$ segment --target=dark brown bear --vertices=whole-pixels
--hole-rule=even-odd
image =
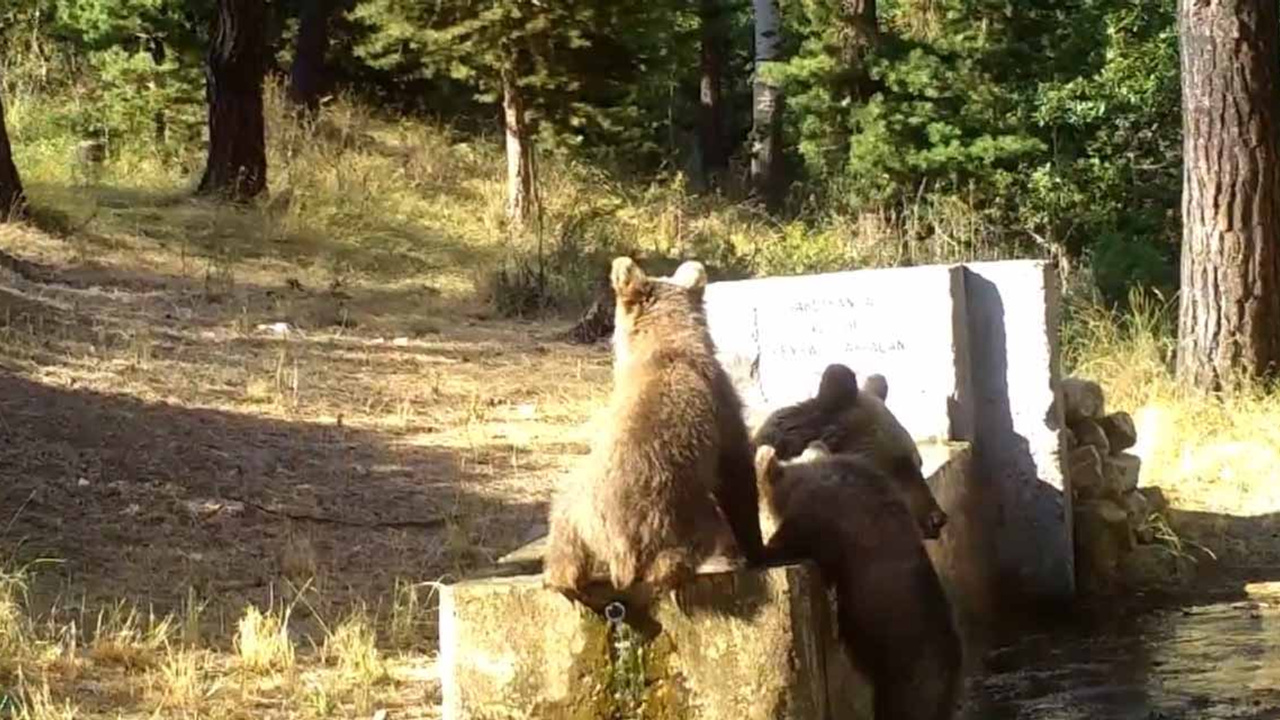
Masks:
[[[929,489],[922,473],[922,460],[914,440],[885,404],[888,390],[886,379],[880,375],[870,375],[860,389],[854,371],[841,364],[832,364],[825,369],[815,397],[778,409],[768,416],[754,435],[755,446],[771,445],[781,461],[799,456],[812,441],[820,441],[835,454],[856,454],[896,481],[925,538],[932,540],[939,538],[948,518]]]
[[[943,720],[954,716],[961,683],[962,649],[949,601],[925,549],[918,527],[891,481],[866,460],[856,456],[832,454],[818,441],[793,462],[779,462],[775,449],[765,444],[757,449],[756,468],[762,505],[777,519],[777,529],[765,547],[770,564],[813,559],[836,594],[838,633],[854,665],[861,669],[873,685],[876,720]]]
[[[638,604],[646,604],[656,594],[680,586],[709,556],[738,550],[752,565],[762,562],[763,550],[752,451],[739,397],[715,356],[702,305],[707,276],[701,263],[685,262],[671,278],[649,278],[629,257],[615,259],[610,276],[616,298],[614,341],[614,379],[607,419],[579,471],[568,477],[552,501],[548,547],[543,569],[546,586],[593,605],[585,589],[601,574],[606,576],[614,591]]]

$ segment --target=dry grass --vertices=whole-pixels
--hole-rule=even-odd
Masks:
[[[1254,387],[1229,397],[1206,396],[1177,382],[1172,371],[1177,301],[1135,292],[1131,300],[1132,311],[1120,316],[1092,305],[1078,304],[1068,325],[1068,363],[1073,373],[1098,380],[1106,390],[1108,409],[1129,411],[1135,418],[1139,439],[1133,451],[1142,458],[1142,484],[1162,487],[1173,506],[1174,530],[1210,548],[1231,565],[1280,565],[1280,483],[1275,482],[1280,464],[1280,393],[1269,387]]]

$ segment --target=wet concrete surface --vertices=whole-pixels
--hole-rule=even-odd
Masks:
[[[962,720],[1105,720],[1280,719],[1280,584],[1268,583],[1237,597],[1188,599],[1173,607],[1150,607],[1100,619],[1080,620],[995,642],[989,641],[974,649],[978,659],[969,674]]]

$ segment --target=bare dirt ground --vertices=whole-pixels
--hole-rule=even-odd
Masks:
[[[50,557],[59,563],[38,568],[30,603],[38,614],[85,616],[120,599],[160,613],[181,612],[189,592],[208,605],[202,617],[211,644],[226,646],[247,603],[267,608],[284,597],[305,597],[292,622],[304,632],[362,604],[384,621],[395,611],[397,584],[452,579],[538,535],[552,482],[585,449],[584,423],[607,391],[609,351],[565,344],[551,337],[560,327],[486,319],[462,293],[428,277],[390,285],[347,280],[336,287],[322,272],[278,263],[246,263],[226,268],[197,267],[144,241],[90,249],[30,229],[1,231],[0,250],[35,264],[18,271],[0,268],[0,548],[11,567]],[[435,629],[428,602],[423,602],[418,649],[431,654]]]

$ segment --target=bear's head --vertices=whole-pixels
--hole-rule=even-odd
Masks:
[[[778,409],[767,417],[755,434],[755,444],[774,446],[780,459],[786,460],[808,452],[815,441],[821,442],[813,451],[856,455],[894,480],[926,538],[937,539],[949,518],[937,503],[922,474],[922,459],[914,440],[885,404],[888,391],[887,379],[879,374],[871,375],[859,386],[855,373],[844,364],[831,364],[824,370],[816,397]]]
[[[687,261],[681,264],[671,277],[649,277],[631,257],[617,257],[612,264],[610,278],[615,297],[615,324],[613,338],[615,356],[622,362],[629,357],[636,341],[646,337],[668,345],[677,344],[682,335],[693,333],[701,338],[707,333],[703,302],[707,278],[705,267],[698,261]]]

